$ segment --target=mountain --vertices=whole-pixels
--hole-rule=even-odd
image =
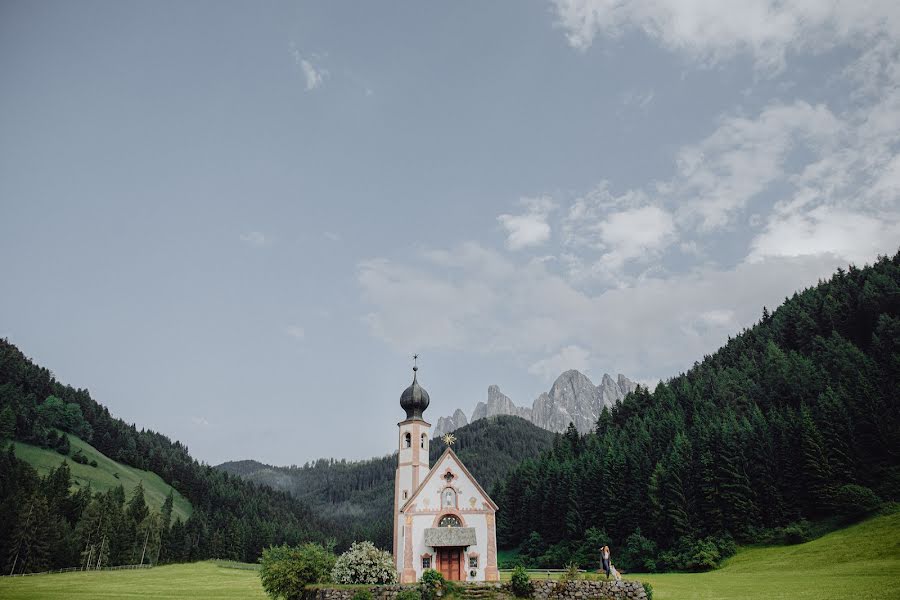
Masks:
[[[109,566],[136,562],[142,553],[142,542],[149,544],[148,555],[154,563],[223,558],[253,562],[268,545],[334,538],[342,546],[349,545],[355,532],[345,528],[331,528],[303,503],[287,493],[248,482],[200,463],[191,457],[186,446],[163,435],[117,419],[85,389],[77,389],[57,381],[49,369],[36,365],[8,340],[0,339],[0,559],[5,573],[77,566],[89,555]],[[171,503],[167,500],[170,489],[174,489]]]
[[[439,417],[434,429],[433,437],[436,438],[440,437],[446,433],[450,432],[465,426],[469,423],[464,412],[460,409],[456,409],[456,410],[451,417]]]
[[[580,433],[587,433],[593,430],[604,406],[610,408],[636,389],[638,385],[620,373],[615,381],[609,374],[604,374],[600,384],[596,387],[588,377],[576,370],[570,370],[560,374],[549,391],[538,396],[531,407],[519,407],[495,385],[488,386],[488,402],[478,402],[472,414],[471,419],[467,421],[463,412],[458,408],[451,417],[440,417],[432,435],[437,437],[483,418],[501,415],[514,415],[530,421],[541,428],[558,433],[564,432],[571,421]]]
[[[368,539],[384,547],[390,547],[392,540],[391,522],[394,479],[397,458],[394,454],[362,461],[321,459],[299,467],[276,467],[251,460],[233,461],[218,465],[216,469],[258,484],[266,485],[291,494],[312,508],[316,515],[327,522],[330,529],[339,528],[356,532],[357,539]],[[454,449],[480,483],[489,491],[523,460],[536,457],[552,446],[555,435],[520,418],[507,415],[496,415],[456,429]],[[430,449],[430,458],[433,463],[445,449],[444,443],[433,442]]]
[[[600,416],[595,432],[582,436],[573,429],[538,460],[524,462],[507,477],[498,494],[498,545],[519,549],[522,561],[537,567],[563,567],[566,561],[595,565],[597,548],[606,543],[616,550],[616,565],[629,570],[699,570],[714,567],[734,552],[735,544],[804,539],[811,531],[858,519],[900,498],[900,258],[899,254],[862,269],[839,270],[831,279],[793,295],[772,313],[763,307],[761,320],[684,373],[658,384],[652,392],[641,386]],[[565,408],[573,418],[588,418],[574,398],[594,393],[582,378],[572,374],[553,386],[545,403]]]

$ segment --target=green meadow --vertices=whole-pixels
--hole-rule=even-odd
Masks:
[[[68,462],[73,482],[78,487],[91,486],[92,490],[102,492],[122,484],[125,490],[126,497],[130,497],[133,488],[141,481],[144,488],[145,500],[151,510],[159,511],[170,491],[174,491],[173,518],[180,517],[184,522],[191,515],[192,508],[188,500],[166,483],[163,479],[153,472],[138,469],[121,464],[108,457],[83,440],[68,433],[70,445],[70,456],[64,456],[53,450],[19,442],[14,442],[16,456],[34,467],[41,476],[45,475],[52,469],[58,468],[64,460]],[[79,448],[89,462],[96,459],[97,467],[77,463],[70,458]]]
[[[731,600],[755,598],[770,600],[868,600],[900,599],[900,511],[873,518],[859,524],[833,532],[810,542],[791,546],[748,548],[742,550],[716,571],[694,574],[662,574],[632,575],[628,577],[649,582],[653,585],[655,600]]]
[[[630,574],[625,577],[652,583],[655,600],[735,600],[754,599],[777,600],[869,600],[900,599],[900,512],[894,512],[839,530],[807,543],[791,546],[744,548],[718,571],[690,574]],[[199,563],[164,566],[147,570],[76,573],[9,578],[0,578],[0,598],[11,600],[40,599],[54,600],[100,598],[217,599],[265,599],[255,570],[227,568],[227,563],[208,561]]]

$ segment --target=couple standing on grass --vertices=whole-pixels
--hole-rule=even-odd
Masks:
[[[620,574],[610,562],[610,550],[608,545],[605,545],[601,550],[601,557],[602,567],[608,579],[612,573],[616,581],[621,580]]]

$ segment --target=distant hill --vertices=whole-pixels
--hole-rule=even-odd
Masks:
[[[335,526],[342,526],[353,539],[369,539],[385,547],[390,547],[394,475],[397,459],[396,454],[362,461],[323,459],[298,467],[277,467],[250,460],[233,461],[217,465],[217,469],[253,482],[288,492],[310,506],[317,514]],[[555,435],[518,417],[498,416],[477,421],[454,432],[457,439],[454,449],[474,475],[488,491],[522,460],[535,457],[552,446]],[[444,449],[443,443],[435,441],[430,448],[431,462],[435,461]]]
[[[192,513],[192,508],[188,500],[155,473],[127,466],[109,458],[84,441],[69,433],[68,437],[72,454],[80,452],[88,462],[94,461],[98,465],[82,464],[73,461],[71,456],[62,456],[57,451],[20,442],[14,442],[16,456],[31,465],[41,475],[47,475],[52,470],[58,468],[63,461],[67,462],[71,471],[71,481],[75,487],[83,489],[89,486],[93,491],[105,492],[122,484],[127,497],[131,497],[133,491],[139,482],[143,485],[145,501],[150,509],[157,511],[161,509],[169,493],[173,494],[173,506],[172,517],[186,521]]]

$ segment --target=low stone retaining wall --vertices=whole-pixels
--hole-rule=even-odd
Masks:
[[[647,600],[646,593],[641,582],[629,581],[598,581],[580,580],[567,582],[563,581],[541,580],[532,582],[534,589],[533,600]],[[339,588],[319,587],[306,590],[305,600],[351,600],[356,593],[362,589],[369,589],[375,600],[395,600],[399,592],[404,589],[418,589],[417,585],[383,585],[379,586],[348,588]],[[515,598],[508,582],[501,583],[482,582],[478,583],[459,583],[462,598],[480,599],[493,598],[497,600],[511,600]]]

